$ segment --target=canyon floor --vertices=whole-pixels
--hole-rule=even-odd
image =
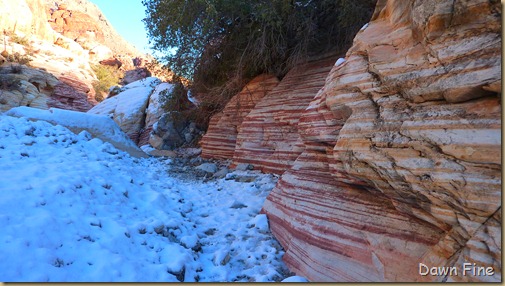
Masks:
[[[3,195],[0,205],[0,281],[10,282],[25,281],[47,282],[84,281],[188,282],[195,281],[305,281],[302,277],[292,276],[282,261],[283,249],[270,233],[266,216],[259,213],[265,199],[277,181],[277,176],[261,174],[257,171],[231,171],[220,179],[197,176],[187,164],[187,160],[170,159],[165,157],[136,159],[84,131],[77,135],[65,128],[42,121],[36,121],[0,115],[0,165],[4,166],[0,178],[0,191]]]

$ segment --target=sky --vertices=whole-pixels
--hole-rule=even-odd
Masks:
[[[91,0],[89,1],[97,5],[118,33],[129,42],[142,52],[153,54],[153,53],[148,47],[147,33],[144,24],[142,20],[145,16],[145,7],[142,5],[141,0]]]

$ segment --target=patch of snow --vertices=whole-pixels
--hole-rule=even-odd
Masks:
[[[188,91],[188,92],[187,96],[189,101],[190,101],[197,106],[199,105],[199,104],[198,100],[194,97],[193,96],[191,92],[192,91]]]
[[[0,164],[2,171],[0,184],[0,281],[11,282],[118,282],[161,282],[280,281],[288,271],[281,258],[284,252],[267,228],[266,216],[258,214],[265,199],[276,183],[276,176],[253,173],[259,179],[244,183],[222,179],[208,181],[181,179],[170,176],[169,162],[152,158],[134,158],[84,131],[76,135],[60,125],[53,125],[45,121],[35,121],[0,114]],[[241,208],[229,208],[236,202],[243,204]]]
[[[163,111],[160,107],[161,103],[160,100],[160,96],[162,92],[166,92],[170,93],[173,89],[174,85],[173,84],[165,83],[159,83],[153,91],[151,97],[150,95],[149,103],[146,114],[156,114]]]
[[[52,108],[45,110],[23,106],[13,108],[4,113],[8,116],[25,117],[31,120],[43,120],[52,124],[64,126],[77,134],[84,130],[90,133],[95,137],[99,138],[112,144],[117,148],[127,152],[134,156],[141,157],[147,156],[136,145],[119,127],[112,119],[105,115],[91,114],[75,111]]]
[[[281,281],[282,282],[309,282],[305,277],[299,276],[292,276],[290,277],[289,277]]]
[[[345,58],[340,58],[336,61],[335,66],[339,66],[340,65],[346,61]]]
[[[140,146],[141,150],[145,152],[145,153],[149,153],[148,152],[156,150],[156,149],[151,146],[152,145],[147,144],[145,145]]]
[[[123,88],[126,90],[134,88],[144,88],[148,87],[152,89],[162,82],[161,81],[161,80],[156,77],[148,77],[133,82],[129,84],[124,86]]]

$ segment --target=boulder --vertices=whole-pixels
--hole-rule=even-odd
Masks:
[[[125,74],[122,80],[122,84],[128,84],[135,81],[148,77],[152,76],[151,75],[150,71],[146,68],[137,68],[125,71]]]
[[[173,88],[173,84],[165,83],[159,83],[153,91],[149,99],[148,105],[145,114],[145,123],[139,138],[139,142],[138,145],[141,146],[145,145],[149,143],[149,138],[153,130],[153,125],[160,119],[164,112],[161,101],[163,96],[170,93]]]
[[[113,57],[112,57],[110,58],[109,58],[99,61],[100,64],[103,65],[114,67],[118,69],[122,66],[122,62],[117,59]]]
[[[407,282],[418,281],[497,282],[501,280],[501,180],[501,100],[496,87],[501,81],[501,7],[498,1],[429,1],[379,0],[372,21],[358,33],[344,60],[339,60],[328,75],[324,86],[302,114],[297,127],[303,145],[301,154],[282,176],[264,204],[263,210],[268,216],[271,229],[286,251],[284,258],[291,271],[312,281],[365,282]],[[457,267],[459,275],[419,275],[419,263],[434,267]],[[492,267],[494,275],[462,275],[463,262],[480,267]]]
[[[115,96],[105,100],[88,111],[88,113],[95,114],[109,115],[132,140],[133,142],[138,143],[140,135],[145,124],[145,114],[149,99],[154,89],[160,82],[157,78],[152,77],[137,81],[123,87],[122,92]]]
[[[212,163],[203,163],[195,168],[196,170],[201,171],[209,175],[212,175],[218,171],[218,168],[216,164]]]
[[[81,112],[51,108],[48,110],[42,110],[23,106],[11,109],[4,114],[16,117],[25,117],[31,120],[41,120],[46,121],[52,124],[64,126],[76,134],[86,131],[90,133],[94,137],[101,139],[102,141],[111,143],[116,148],[126,152],[135,157],[144,158],[149,157],[144,152],[133,143],[119,127],[115,122],[106,116],[100,115],[89,114]]]
[[[183,145],[185,143],[185,139],[183,136],[184,130],[188,124],[187,119],[179,112],[175,111],[171,111],[163,114],[159,120],[153,126],[152,132],[148,141],[150,145],[157,149],[166,150],[172,150],[178,147]]]
[[[87,93],[90,89],[81,82],[70,77],[61,76],[62,81],[46,71],[29,67],[22,65],[5,65],[0,68],[0,110],[5,111],[17,106],[28,106],[43,109],[54,107],[71,110],[82,111],[88,111],[92,106],[88,100]]]

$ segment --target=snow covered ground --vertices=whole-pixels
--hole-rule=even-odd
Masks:
[[[287,277],[289,272],[281,260],[283,251],[269,231],[266,217],[259,212],[266,196],[275,184],[276,178],[270,175],[257,175],[258,179],[252,182],[237,182],[229,177],[205,182],[171,176],[169,160],[134,158],[84,131],[77,135],[58,125],[54,126],[44,121],[33,122],[26,119],[0,115],[0,281],[133,281],[137,282],[146,281],[279,281]],[[294,276],[289,280],[300,281]]]

